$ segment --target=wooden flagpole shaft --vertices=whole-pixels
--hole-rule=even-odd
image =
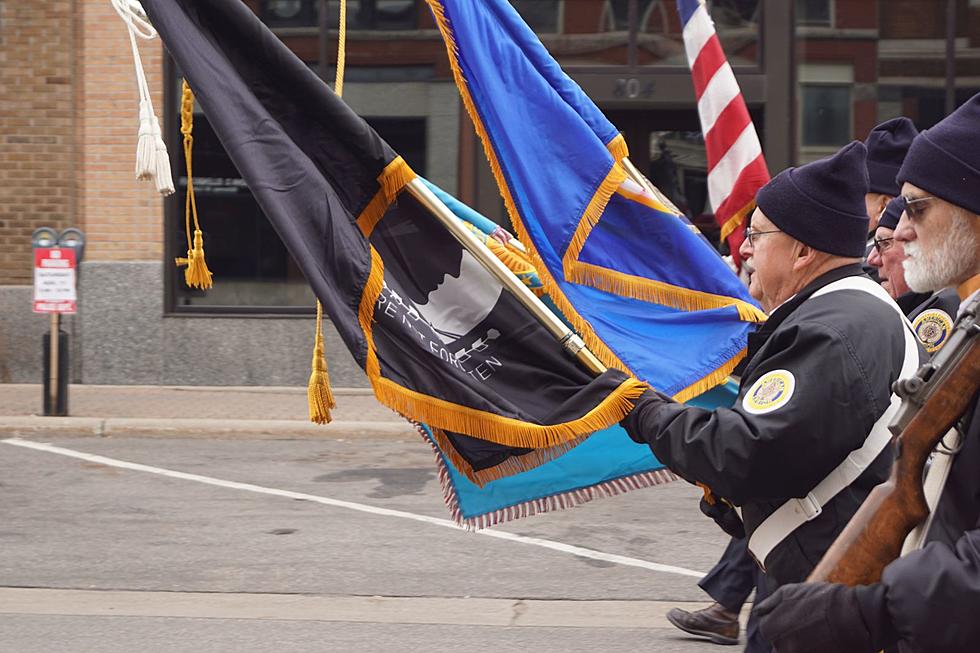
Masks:
[[[526,286],[473,234],[461,224],[460,219],[417,177],[406,186],[407,191],[436,217],[439,221],[469,253],[508,290],[558,340],[566,351],[575,358],[588,370],[596,375],[606,372],[606,368],[599,360],[585,345],[581,338],[557,316]]]

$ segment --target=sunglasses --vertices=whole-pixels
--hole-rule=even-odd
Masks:
[[[926,203],[937,198],[930,196],[918,198],[912,198],[903,196],[905,207],[904,211],[910,220],[915,221],[922,219],[927,208]]]

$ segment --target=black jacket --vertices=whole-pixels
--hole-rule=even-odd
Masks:
[[[852,451],[862,445],[873,425],[889,404],[892,382],[899,377],[904,355],[904,332],[894,308],[861,290],[842,290],[811,299],[812,293],[838,279],[862,274],[858,263],[827,272],[777,309],[759,331],[749,337],[749,358],[734,408],[709,411],[678,404],[661,395],[647,393],[622,423],[635,441],[648,443],[656,456],[684,479],[701,482],[740,507],[748,536],[772,512],[790,498],[804,496]],[[874,486],[887,478],[892,454],[890,445],[852,485],[841,492],[824,507],[821,516],[803,525],[773,550],[767,561],[767,573],[779,584],[803,581]]]
[[[914,295],[923,299],[909,310],[905,311],[910,321],[914,321],[918,316],[928,310],[941,310],[955,321],[955,318],[960,304],[960,300],[956,290],[952,288],[947,288],[931,293],[927,293],[923,295]],[[913,295],[912,292],[902,297]],[[901,307],[901,297],[898,301]]]

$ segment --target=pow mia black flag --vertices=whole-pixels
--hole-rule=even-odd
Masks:
[[[533,449],[558,451],[621,419],[644,386],[613,369],[594,379],[563,354],[560,346],[535,319],[476,262],[413,197],[401,191],[416,175],[382,139],[274,36],[241,0],[141,0],[147,14],[195,93],[199,104],[263,210],[298,263],[350,351],[367,374],[378,400],[403,414],[449,432],[458,453],[479,466],[481,458],[495,461]]]

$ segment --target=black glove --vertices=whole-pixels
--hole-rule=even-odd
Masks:
[[[761,633],[778,653],[877,653],[886,645],[892,643],[883,631],[879,619],[872,619],[872,628],[869,628],[862,605],[868,603],[857,596],[859,592],[870,592],[879,594],[882,613],[884,593],[882,586],[860,587],[856,588],[822,582],[784,585],[757,606],[754,611],[759,620]]]
[[[730,503],[719,498],[715,498],[713,503],[709,501],[706,495],[701,498],[699,507],[704,514],[714,520],[719,527],[727,534],[734,538],[743,539],[745,535],[744,525],[740,517],[734,507]]]
[[[632,401],[634,408],[619,422],[631,439],[639,444],[649,444],[643,428],[643,414],[649,411],[655,411],[665,403],[669,403],[671,399],[660,394],[648,387],[639,398]]]

